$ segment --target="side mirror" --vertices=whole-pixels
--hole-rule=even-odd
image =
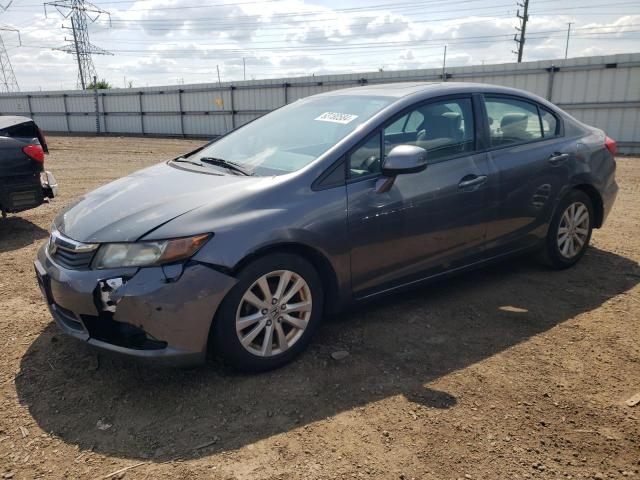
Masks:
[[[427,154],[426,150],[420,147],[412,145],[399,145],[392,149],[385,160],[382,170],[382,174],[386,177],[394,177],[400,174],[416,173],[424,170],[427,166]]]

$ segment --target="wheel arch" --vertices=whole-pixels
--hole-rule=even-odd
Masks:
[[[603,223],[604,213],[604,209],[602,197],[598,191],[594,186],[590,184],[583,183],[573,186],[572,190],[578,190],[583,192],[590,198],[594,211],[594,228],[600,228]]]
[[[340,308],[340,295],[338,278],[335,269],[327,257],[317,249],[308,245],[292,242],[286,242],[265,246],[247,255],[234,266],[230,271],[235,275],[250,263],[257,259],[270,254],[279,253],[285,253],[298,255],[311,263],[318,273],[321,279],[324,292],[324,306],[323,311],[326,313],[336,313]]]

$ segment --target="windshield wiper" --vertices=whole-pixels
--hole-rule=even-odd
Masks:
[[[184,157],[178,157],[171,160],[173,162],[186,163],[198,166],[203,166],[201,163],[190,160]]]
[[[240,173],[246,176],[252,176],[253,174],[248,170],[236,163],[226,160],[220,158],[210,157],[202,157],[198,159],[204,163],[223,167]]]

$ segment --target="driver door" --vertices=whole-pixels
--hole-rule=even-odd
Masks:
[[[348,220],[351,256],[352,288],[356,297],[364,297],[371,293],[421,279],[480,259],[484,242],[487,217],[487,192],[484,186],[488,173],[485,153],[476,153],[476,131],[472,98],[464,96],[433,101],[415,107],[372,134],[347,156],[349,177],[347,188]],[[427,150],[428,167],[422,172],[397,176],[389,191],[380,193],[376,187],[381,175],[381,164],[393,147],[400,144],[418,145]]]

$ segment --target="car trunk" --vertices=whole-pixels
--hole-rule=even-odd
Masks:
[[[22,149],[30,145],[41,146],[44,152],[48,151],[47,145],[43,135],[33,120],[25,117],[0,116],[0,176],[10,176],[28,174],[32,174],[43,170],[43,163],[37,161],[27,155]]]
[[[7,212],[16,212],[37,206],[43,202],[44,196],[40,178],[40,174],[44,171],[44,153],[49,151],[43,134],[32,119],[26,117],[6,116],[0,116],[0,207]]]

